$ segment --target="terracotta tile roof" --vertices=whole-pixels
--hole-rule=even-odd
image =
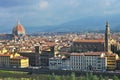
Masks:
[[[12,54],[0,54],[0,56],[10,56]]]
[[[106,56],[115,56],[117,54],[114,53],[110,53],[106,52]]]
[[[75,56],[99,56],[104,52],[89,52],[85,53],[73,53],[70,55]]]
[[[55,42],[46,42],[46,45],[51,46],[55,46],[56,45]]]
[[[13,33],[17,33],[15,32],[19,33],[23,33],[24,34],[25,33],[25,29],[24,28],[21,24],[17,24],[17,26],[15,28],[14,26]]]
[[[99,56],[103,53],[106,55],[104,56],[115,56],[117,54],[105,52],[86,52],[88,53],[72,53],[71,56]]]
[[[13,59],[29,59],[27,57],[19,56],[17,57],[10,58]]]
[[[51,48],[48,46],[42,46],[42,50],[47,50]]]
[[[81,40],[78,39],[73,41],[74,42],[79,42],[88,43],[93,42],[91,43],[96,43],[100,42],[104,43],[106,41],[104,39],[94,40]]]

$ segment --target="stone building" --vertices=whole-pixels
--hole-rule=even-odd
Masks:
[[[9,68],[7,67],[12,68],[24,68],[29,67],[29,59],[26,57],[24,57],[16,53],[11,53],[13,54],[7,53],[0,53],[0,67]]]
[[[26,32],[23,26],[20,22],[19,20],[17,24],[14,28],[13,27],[12,34],[15,36],[25,36]]]
[[[114,70],[118,67],[117,66],[116,60],[119,59],[118,55],[113,53],[105,52],[87,52],[83,53],[73,53],[70,55],[70,59],[72,70],[87,71],[103,71],[110,70]]]
[[[35,52],[19,52],[20,55],[24,56],[29,58],[29,65],[32,66],[44,66],[45,67],[49,65],[49,58],[54,57],[54,46],[50,46],[44,47],[44,49],[41,49],[41,46],[35,46]],[[48,49],[45,49],[46,47]]]
[[[87,53],[72,53],[70,57],[70,59],[72,70],[85,71],[106,71],[106,70],[107,66],[106,68],[107,64],[106,61],[107,63],[107,58],[105,58],[105,53],[99,52],[89,52]]]
[[[119,42],[118,42],[115,40],[111,38],[110,33],[110,27],[108,22],[106,22],[105,37],[106,38],[101,40],[99,39],[87,39],[83,40],[77,39],[74,40],[72,46],[71,45],[72,52],[89,52],[87,51],[99,52],[103,51],[107,52],[111,52],[112,51],[114,53],[120,50],[120,46]]]
[[[104,51],[104,40],[77,40],[73,41],[73,43],[72,48],[73,46],[72,50],[73,48],[73,52],[83,52],[92,51],[96,52],[99,51],[97,52]]]

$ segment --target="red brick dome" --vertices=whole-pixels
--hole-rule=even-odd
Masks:
[[[18,35],[16,36],[21,35],[25,35],[26,34],[25,31],[24,27],[20,24],[20,22],[18,22],[18,23],[13,29],[13,33],[12,31],[13,35]]]

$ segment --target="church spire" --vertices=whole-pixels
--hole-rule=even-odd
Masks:
[[[108,22],[107,20],[106,24],[105,37],[105,50],[106,52],[110,52],[111,51],[110,38],[111,40],[110,33],[110,27]]]
[[[109,24],[109,23],[110,22],[106,21],[106,25],[108,28]]]

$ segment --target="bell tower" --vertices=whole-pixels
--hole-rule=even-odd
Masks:
[[[108,22],[106,22],[105,37],[105,51],[107,52],[111,52],[111,48],[110,39],[111,39],[110,32],[110,27]]]

